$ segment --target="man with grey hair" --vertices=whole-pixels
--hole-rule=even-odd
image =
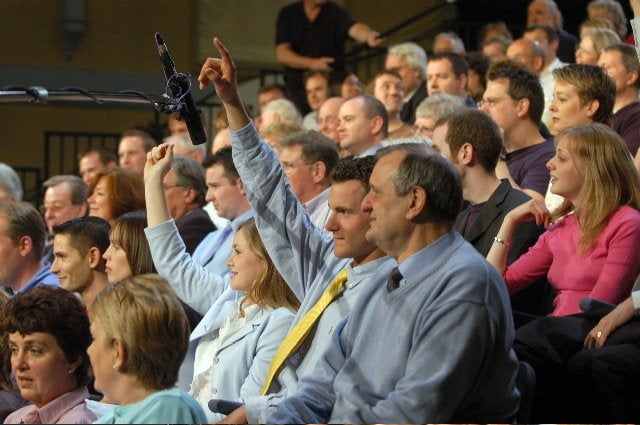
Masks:
[[[163,143],[173,144],[174,155],[178,155],[194,159],[197,163],[202,164],[207,154],[206,144],[194,145],[188,133],[180,133],[164,138]]]
[[[434,128],[438,119],[446,115],[452,114],[456,112],[465,110],[467,106],[462,98],[448,93],[437,93],[428,97],[422,101],[416,110],[416,118],[414,124],[415,134],[418,136],[423,136],[429,139],[432,138]]]
[[[389,71],[396,71],[402,79],[404,90],[403,108],[400,114],[401,120],[411,125],[415,120],[415,110],[422,100],[427,97],[426,78],[427,55],[424,49],[416,43],[409,42],[394,45],[389,48],[385,62],[385,69]]]
[[[0,163],[0,204],[8,202],[18,202],[22,200],[23,192],[21,181],[13,168],[4,163]]]
[[[638,99],[640,91],[640,65],[635,48],[628,44],[620,43],[608,46],[601,52],[598,62],[608,76],[612,78],[616,87],[616,96],[613,110],[612,127],[624,140],[633,156],[640,150],[640,103]]]
[[[274,99],[265,105],[260,114],[260,126],[259,131],[274,123],[280,123],[284,122],[293,123],[301,125],[302,123],[302,116],[294,103],[287,99]]]
[[[434,54],[437,54],[445,52],[452,52],[457,53],[462,55],[466,55],[466,51],[464,43],[458,34],[452,31],[448,31],[437,34],[434,40],[432,49]]]
[[[163,179],[163,187],[168,209],[174,221],[188,253],[192,255],[199,243],[210,233],[217,229],[208,214],[202,207],[205,203],[206,188],[205,181],[205,173],[201,164],[195,159],[177,155],[173,160],[171,167]],[[174,149],[178,146],[174,145]]]
[[[14,294],[21,293],[38,286],[46,285],[59,287],[58,277],[50,272],[50,264],[43,261],[43,256],[47,234],[45,222],[39,212],[30,204],[26,202],[12,202],[0,204],[0,250],[2,261],[0,261],[0,285],[10,290]]]
[[[53,227],[73,219],[85,216],[88,211],[88,187],[81,178],[75,175],[57,175],[50,178],[43,183],[45,190],[43,202],[41,209],[47,228],[48,234],[48,241],[45,249],[44,260],[53,262]]]
[[[527,27],[534,25],[549,25],[557,31],[559,44],[557,50],[557,56],[563,63],[575,63],[575,46],[579,43],[579,39],[574,35],[569,33],[563,29],[563,18],[560,10],[554,0],[533,0],[529,5],[527,11]]]
[[[290,135],[279,142],[277,151],[285,176],[289,182],[293,192],[309,214],[312,221],[318,228],[323,230],[331,212],[328,203],[330,181],[329,176],[338,161],[338,152],[333,142],[317,131],[302,131]]]

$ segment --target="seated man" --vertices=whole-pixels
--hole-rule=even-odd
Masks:
[[[114,153],[106,149],[98,147],[99,148],[90,148],[81,152],[78,156],[78,167],[79,173],[82,179],[89,188],[90,185],[94,176],[105,168],[110,167],[114,167],[118,165],[118,158]]]
[[[103,256],[110,244],[109,237],[110,225],[103,219],[91,216],[87,216],[68,221],[62,224],[53,227],[54,240],[53,245],[54,260],[51,267],[52,273],[56,274],[62,287],[69,291],[78,293],[81,297],[84,304],[89,308],[96,296],[108,283]]]
[[[43,262],[43,257],[46,240],[46,228],[45,223],[41,215],[31,204],[24,202],[13,202],[4,204],[0,203],[0,284],[14,294],[21,293],[41,285],[47,285],[59,287],[58,279],[50,270],[50,264]]]
[[[314,224],[320,228],[324,227],[330,215],[330,210],[327,203],[331,181],[329,177],[338,160],[338,152],[334,144],[328,139],[317,131],[303,131],[289,135],[277,144],[277,150],[284,172],[291,186],[292,191],[307,210]]]
[[[496,175],[495,168],[502,149],[502,141],[500,129],[488,115],[479,110],[467,108],[467,110],[441,118],[436,124],[433,137],[433,146],[452,161],[460,173],[463,190],[463,199],[470,204],[456,218],[455,229],[485,257],[488,253],[507,213],[516,207],[531,199],[528,195],[511,187],[507,179],[500,180]],[[527,288],[527,294],[513,294],[511,300],[513,309],[534,314],[544,315],[550,312],[550,290],[545,280],[541,280],[534,288]],[[533,246],[544,230],[544,226],[538,226],[532,221],[519,223],[514,233],[507,263],[511,263]]]
[[[189,254],[193,254],[200,242],[210,233],[217,229],[206,211],[202,209],[205,202],[206,191],[204,170],[201,164],[195,160],[184,156],[175,156],[171,168],[163,180],[163,187],[168,208]],[[174,150],[178,147],[174,145]]]
[[[365,236],[398,262],[396,267],[390,264],[380,267],[363,289],[349,316],[335,330],[332,341],[312,374],[302,378],[295,393],[279,405],[277,411],[269,417],[268,423],[375,423],[404,422],[413,423],[440,422],[509,422],[515,415],[520,401],[515,381],[518,365],[512,349],[513,327],[505,286],[497,272],[452,228],[461,202],[461,186],[455,169],[443,158],[428,151],[425,145],[394,145],[381,151],[370,179],[371,190],[363,201],[363,208],[371,214],[372,222]],[[371,368],[383,358],[394,359],[380,368]]]

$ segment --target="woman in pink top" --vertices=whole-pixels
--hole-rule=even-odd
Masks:
[[[91,335],[89,329],[89,320],[81,303],[72,293],[60,288],[42,286],[17,295],[8,301],[2,322],[2,326],[8,334],[11,367],[22,397],[33,404],[16,410],[6,418],[5,423],[46,423],[51,424],[62,423],[69,424],[90,423],[96,420],[96,415],[88,409],[86,404],[89,361],[86,350],[91,342]]]
[[[509,292],[513,294],[544,276],[556,292],[551,315],[560,316],[580,313],[579,300],[587,297],[617,304],[629,296],[633,282],[640,272],[640,264],[637,260],[640,247],[640,179],[624,142],[618,134],[603,124],[568,127],[556,136],[556,155],[547,164],[551,177],[551,191],[566,198],[564,202],[552,215],[541,202],[533,200],[514,209],[505,218],[487,258],[504,276]],[[506,263],[511,237],[517,223],[532,220],[549,227],[531,249],[507,268]]]

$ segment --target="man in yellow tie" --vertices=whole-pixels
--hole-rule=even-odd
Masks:
[[[280,272],[302,302],[288,336],[270,366],[263,392],[270,395],[243,399],[244,405],[226,418],[225,423],[264,423],[280,401],[295,390],[299,377],[311,373],[331,339],[332,334],[340,322],[350,311],[360,291],[379,266],[390,261],[375,244],[366,241],[365,234],[369,228],[370,214],[362,210],[361,202],[369,189],[368,180],[375,161],[373,157],[340,161],[331,174],[331,184],[328,203],[332,212],[325,226],[333,235],[331,239],[313,225],[305,209],[292,192],[276,154],[265,142],[261,140],[243,106],[237,90],[235,68],[230,57],[220,44],[216,44],[224,59],[207,59],[199,78],[202,87],[212,81],[227,111],[234,159],[238,172],[242,179],[249,203],[255,212],[256,223],[269,254]]]

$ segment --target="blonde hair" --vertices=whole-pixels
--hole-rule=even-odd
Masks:
[[[272,308],[285,307],[295,312],[300,307],[300,302],[275,267],[266,250],[258,232],[254,219],[249,219],[238,226],[237,232],[244,232],[248,247],[252,252],[263,260],[265,264],[263,271],[253,283],[245,299],[242,304],[246,302],[252,302],[263,308],[267,306]]]
[[[98,294],[90,311],[91,320],[100,324],[108,340],[118,340],[124,345],[126,353],[126,361],[121,371],[122,373],[135,376],[148,390],[161,390],[175,386],[178,376],[178,371],[187,351],[190,331],[188,321],[183,308],[176,294],[165,279],[155,274],[144,274],[124,279],[118,283],[108,286]]]
[[[613,214],[622,206],[626,205],[640,210],[640,177],[634,165],[627,147],[622,138],[611,127],[598,123],[586,125],[569,127],[560,132],[556,137],[556,145],[564,141],[566,148],[578,159],[584,176],[584,183],[578,196],[578,207],[566,198],[560,207],[553,212],[552,217],[555,220],[574,210],[581,232],[579,247],[583,252],[589,250],[607,225]]]

